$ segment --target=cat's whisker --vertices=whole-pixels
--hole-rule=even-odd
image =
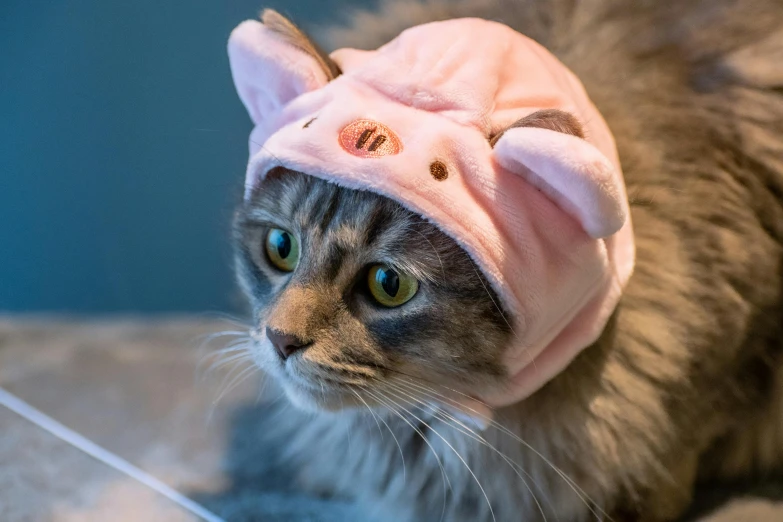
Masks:
[[[526,441],[495,420],[491,419],[486,419],[490,425],[523,445],[536,455],[556,473],[573,491],[588,508],[598,521],[604,517],[611,522],[614,522],[609,514],[580,487],[569,476]],[[449,401],[446,403],[457,405],[455,400],[426,387],[418,383],[409,381],[409,384],[418,387],[424,391],[433,394],[441,400]],[[474,413],[482,418],[486,417],[474,409],[464,405],[459,406]],[[461,392],[444,386],[446,388],[466,398],[475,399]],[[597,508],[600,512],[600,516],[595,510]]]
[[[464,397],[469,398],[473,401],[486,407],[489,409],[493,409],[493,407],[477,398],[472,397],[454,388],[452,388],[443,384],[428,380],[422,377],[391,368],[382,367],[378,367],[379,371],[384,372],[395,373],[408,378],[410,383],[418,383],[421,385],[425,384],[438,387],[448,391],[453,392]],[[434,389],[430,388],[433,393],[436,393]]]
[[[593,500],[569,477],[559,468],[552,463],[528,443],[502,425],[493,420],[488,419],[491,426],[522,444],[537,456],[541,458],[574,492],[598,520],[600,516],[595,512],[593,506],[598,508],[603,516],[608,517],[611,522],[612,518]],[[453,399],[437,392],[435,390],[414,382],[407,383],[417,387],[424,393],[429,393],[432,398],[443,401],[468,410],[484,418],[482,414],[474,409],[459,404]],[[444,387],[467,398],[474,400],[472,397],[453,389],[443,386]]]
[[[266,391],[269,381],[269,376],[263,372],[259,371],[261,378],[262,382],[260,387],[259,385],[259,391],[256,398],[255,403],[256,407],[260,403],[261,399]],[[278,396],[277,400],[281,397]]]
[[[370,412],[376,419],[376,423],[380,420],[385,426],[391,435],[397,445],[402,462],[403,476],[403,482],[407,481],[406,480],[406,466],[403,452],[400,444],[396,436],[393,431],[385,420],[374,413],[372,409],[367,402],[363,399],[359,393],[351,388],[349,388],[351,392],[355,394],[360,401],[365,405]],[[381,437],[383,437],[382,433],[379,425],[379,432],[381,433]]]
[[[216,408],[219,401],[222,397],[224,393],[226,386],[227,381],[232,380],[232,375],[236,372],[238,368],[243,368],[238,364],[229,370],[222,380],[217,389],[217,398],[212,400],[208,411],[207,418],[207,422],[210,422],[212,419]],[[239,372],[240,374],[245,370],[240,370]]]
[[[204,363],[211,359],[218,359],[227,354],[239,351],[246,350],[251,340],[245,336],[242,336],[245,338],[231,340],[227,345],[222,348],[205,353],[200,359],[197,367],[199,370]],[[202,344],[198,351],[203,351],[205,344]]]
[[[379,435],[383,440],[383,434],[380,427],[380,423],[377,416],[374,411],[370,408],[369,404],[352,388],[347,388],[366,408],[373,418],[378,428]]]
[[[222,337],[234,336],[235,337],[244,337],[248,336],[247,331],[231,330],[223,330],[225,331],[220,331],[202,335],[195,338],[197,340],[206,343],[210,342],[215,339]]]
[[[476,266],[474,263],[473,268],[474,272],[482,286],[498,312],[503,319],[506,324],[513,335],[519,339],[518,335],[506,317],[505,314],[486,285]]]
[[[512,334],[519,342],[520,338],[506,317],[502,309],[495,299],[495,298],[487,287],[476,266],[474,264],[473,269],[477,278],[490,299],[505,323],[508,327]],[[536,363],[534,358],[527,348],[527,346],[523,346],[522,351],[527,355],[529,362],[534,366],[532,367],[537,368]]]
[[[421,439],[426,443],[433,455],[440,468],[444,487],[442,512],[440,522],[442,522],[445,515],[447,494],[447,485],[449,490],[453,490],[452,486],[441,460],[435,449],[421,431],[416,427],[397,410],[397,407],[402,408],[406,413],[410,413],[403,407],[399,405],[392,400],[380,390],[375,390],[384,398],[382,399],[366,388],[364,393],[366,393],[377,402],[381,404],[411,427],[414,432],[418,434]]]
[[[440,468],[444,481],[444,488],[447,484],[449,489],[452,489],[450,481],[441,460],[438,455],[435,449],[424,435],[419,428],[416,427],[396,409],[402,407],[393,401],[385,394],[380,390],[371,391],[365,387],[364,391],[368,396],[394,413],[417,433],[427,445],[432,452]],[[411,413],[406,410],[402,408],[407,413]]]
[[[214,370],[217,370],[224,367],[232,364],[236,365],[242,363],[252,361],[252,356],[248,353],[239,353],[219,362],[219,364],[215,365]]]
[[[204,353],[200,360],[199,365],[206,359],[213,357],[217,354],[224,352],[227,348],[236,346],[249,341],[249,337],[246,332],[230,331],[223,331],[210,334],[202,337],[198,347],[195,353]],[[216,339],[221,338],[222,337],[235,337],[228,344],[226,347],[215,351],[206,351],[206,348]]]
[[[247,349],[247,347],[243,346],[224,353],[214,361],[210,365],[207,369],[207,372],[213,371],[232,363],[244,359],[251,359],[252,357],[251,353]]]
[[[435,405],[422,400],[405,391],[405,388],[392,382],[385,382],[386,385],[398,390],[398,392],[410,398],[420,405],[432,409],[438,418],[457,431],[463,434],[485,446],[502,458],[514,471],[523,483],[523,484],[528,491],[542,516],[544,522],[547,522],[547,517],[535,494],[521,473],[523,473],[540,489],[535,480],[523,467],[498,449],[474,430],[443,409]]]
[[[235,338],[230,340],[226,344],[223,348],[216,349],[215,352],[220,352],[228,348],[239,345],[245,343],[251,342],[251,339],[249,335],[246,334],[241,336],[237,335],[230,336]],[[226,337],[225,335],[221,337]]]
[[[246,348],[250,345],[250,341],[247,339],[243,339],[239,341],[235,341],[228,345],[223,348],[214,351],[206,355],[205,358],[213,357],[238,351],[247,349]]]
[[[408,414],[426,427],[446,444],[463,464],[471,475],[481,491],[486,501],[492,517],[493,521],[497,521],[489,497],[486,492],[480,481],[467,462],[451,443],[429,424],[419,417],[415,415],[412,411],[408,410]],[[387,398],[399,406],[396,402],[387,395],[386,396]],[[415,407],[416,405],[407,401],[404,401]]]
[[[206,363],[207,359],[202,359],[197,368],[197,375],[200,380],[205,380],[207,375],[220,369],[230,365],[235,365],[252,360],[252,355],[245,345],[224,353],[212,354],[215,359],[205,370],[203,367]]]
[[[279,408],[276,408],[276,412],[271,416],[270,416],[268,421],[270,425],[274,425],[274,421],[276,421],[283,413],[288,411],[292,404],[290,401],[284,400],[283,403],[283,407]],[[278,403],[281,399],[285,397],[285,393],[282,389],[278,396],[270,405],[270,407]]]
[[[224,396],[240,384],[256,371],[255,365],[251,364],[240,371],[220,393],[217,398],[212,402],[213,406],[217,405],[222,398]]]
[[[351,430],[353,423],[351,418],[347,424],[348,444],[348,454],[352,455],[353,453],[352,447],[353,449]],[[344,411],[345,407],[344,402],[342,396],[339,397],[341,406],[341,411]],[[321,391],[324,402],[326,397],[323,384],[321,381]]]
[[[225,312],[215,311],[209,311],[198,314],[206,318],[218,319],[222,321],[230,324],[238,328],[242,329],[246,329],[250,327],[251,323],[245,319],[230,314]]]

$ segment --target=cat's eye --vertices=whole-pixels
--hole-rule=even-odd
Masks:
[[[419,284],[415,278],[408,274],[398,272],[386,265],[375,265],[370,270],[368,274],[368,286],[371,294],[378,303],[387,307],[396,307],[406,303],[416,294]]]
[[[271,264],[277,268],[286,272],[290,272],[295,269],[299,259],[299,246],[295,237],[287,231],[281,229],[273,228],[268,231],[265,243],[265,248],[267,256]]]

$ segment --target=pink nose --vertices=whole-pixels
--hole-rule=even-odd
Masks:
[[[275,330],[268,327],[266,329],[266,335],[284,361],[285,360],[298,349],[303,349],[313,343],[303,341],[294,335]]]

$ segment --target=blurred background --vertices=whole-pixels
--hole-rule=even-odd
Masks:
[[[97,313],[110,312],[235,311],[242,306],[232,281],[229,233],[232,208],[241,196],[250,123],[232,85],[225,49],[230,30],[244,19],[257,17],[262,7],[276,8],[313,32],[322,24],[338,21],[337,14],[352,2],[345,0],[236,0],[203,2],[139,0],[128,2],[81,0],[58,2],[7,0],[0,3],[0,311]]]
[[[256,520],[270,522],[358,520],[343,504],[305,497],[281,479],[283,470],[269,471],[275,460],[257,444],[258,423],[264,419],[260,378],[248,360],[218,350],[243,343],[242,328],[216,317],[240,315],[245,305],[232,280],[230,225],[234,205],[241,199],[251,123],[233,87],[225,48],[230,31],[243,20],[258,17],[263,7],[274,7],[314,33],[350,7],[348,0],[240,0],[206,1],[0,0],[0,521],[137,522],[201,520],[198,516],[115,465],[91,457],[78,443],[65,442],[57,422],[233,522]]]

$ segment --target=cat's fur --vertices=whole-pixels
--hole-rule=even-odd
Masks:
[[[401,521],[531,521],[547,519],[571,522],[609,515],[615,520],[672,521],[687,505],[697,476],[731,477],[779,467],[783,456],[783,118],[783,7],[776,0],[674,2],[666,1],[398,0],[382,3],[379,13],[355,13],[349,29],[331,31],[331,44],[373,48],[393,38],[405,27],[437,19],[474,16],[499,20],[543,43],[578,75],[615,134],[631,203],[637,250],[636,270],[614,317],[600,339],[547,386],[522,403],[495,412],[510,434],[494,427],[476,434],[432,411],[413,408],[422,397],[491,377],[499,371],[494,361],[508,328],[468,257],[431,226],[381,197],[342,189],[288,171],[272,174],[237,215],[239,276],[254,305],[256,321],[324,341],[309,356],[318,377],[356,379],[369,405],[394,403],[411,411],[404,420],[380,406],[374,417],[347,393],[344,411],[307,414],[287,407],[265,435],[281,443],[308,487],[359,497],[374,519]],[[362,301],[349,279],[383,250],[429,282],[406,321],[405,307],[388,315]],[[270,222],[303,233],[306,255],[293,285],[264,265],[260,232]],[[374,251],[365,244],[376,212],[385,215]],[[326,394],[304,406],[340,409]],[[256,352],[259,362],[269,369],[271,354]],[[395,387],[381,386],[396,375]]]

